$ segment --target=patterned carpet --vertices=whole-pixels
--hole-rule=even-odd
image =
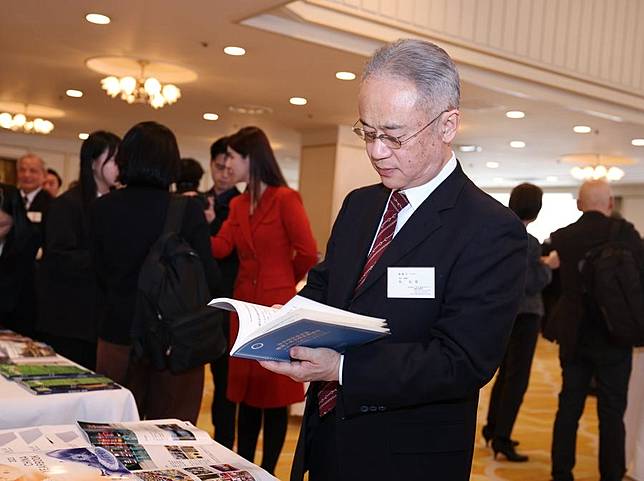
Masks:
[[[483,439],[480,435],[480,427],[484,423],[491,386],[491,382],[482,390],[478,416],[479,420],[471,481],[548,481],[550,477],[550,450],[552,427],[556,410],[561,378],[556,346],[540,339],[537,349],[528,390],[513,433],[513,438],[520,441],[519,452],[530,456],[530,461],[526,463],[512,463],[499,459],[495,461],[490,448],[486,448]],[[584,414],[580,422],[577,445],[577,463],[574,473],[576,481],[597,481],[599,477],[597,466],[597,449],[598,451],[596,404],[595,398],[589,397],[586,403]],[[300,418],[291,417],[286,441],[276,473],[279,479],[287,480],[298,434]],[[210,406],[212,398],[212,380],[207,368],[207,378],[198,426],[212,433]],[[261,460],[261,450],[258,449],[258,460]]]

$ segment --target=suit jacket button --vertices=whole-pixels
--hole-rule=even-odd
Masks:
[[[369,407],[365,405],[364,405],[360,407],[360,411],[363,413],[365,413],[369,411]]]
[[[386,410],[386,407],[384,406],[378,406],[378,411],[382,412]]]
[[[377,406],[370,406],[370,411],[372,412],[376,412],[378,410]]]

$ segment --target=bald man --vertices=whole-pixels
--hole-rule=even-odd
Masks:
[[[27,215],[32,223],[36,226],[41,238],[40,244],[42,244],[42,232],[43,218],[53,198],[48,192],[43,189],[43,185],[46,175],[46,169],[44,161],[38,156],[29,152],[17,160],[17,169],[18,187],[26,209]]]
[[[626,406],[628,384],[631,366],[632,349],[612,344],[604,322],[600,317],[596,305],[582,293],[582,281],[578,265],[588,251],[607,242],[613,225],[619,227],[617,240],[622,242],[632,251],[641,266],[644,258],[640,236],[632,224],[622,219],[611,218],[614,204],[610,186],[604,181],[587,181],[580,187],[577,206],[583,214],[578,221],[551,234],[552,247],[558,252],[560,260],[560,273],[562,294],[547,328],[553,328],[552,336],[559,342],[562,373],[562,385],[554,427],[552,449],[552,481],[573,481],[572,471],[575,463],[576,433],[591,379],[596,379],[599,423],[599,468],[602,481],[621,481],[626,471],[624,446],[625,440],[623,417]]]

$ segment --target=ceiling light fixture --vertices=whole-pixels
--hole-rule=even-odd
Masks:
[[[483,150],[481,146],[475,145],[459,145],[458,148],[460,152],[468,153],[475,152],[480,152]]]
[[[82,140],[86,140],[89,136],[89,134],[87,133],[79,133],[78,136],[78,138]]]
[[[219,119],[219,115],[215,113],[204,113],[203,115],[203,119],[209,121],[215,121]]]
[[[244,48],[235,46],[228,46],[223,49],[223,50],[225,54],[232,56],[241,56],[245,55],[246,51]]]
[[[592,128],[588,126],[582,125],[577,125],[573,127],[573,131],[576,133],[583,134],[591,133],[592,132]]]
[[[302,97],[291,97],[289,100],[290,103],[294,105],[301,106],[306,105],[307,103],[307,99]]]
[[[634,146],[644,146],[644,138],[634,138],[636,139],[632,139],[631,144]]]
[[[524,148],[526,145],[525,141],[515,140],[510,142],[510,146],[513,148]]]
[[[499,162],[493,161],[489,161],[484,165],[489,168],[494,169],[498,168],[500,166]]]
[[[0,115],[0,127],[13,131],[27,133],[49,134],[54,129],[54,125],[51,121],[40,118],[40,117],[32,119],[21,113],[13,114],[6,112],[2,112]]]
[[[113,98],[120,96],[120,98],[130,104],[135,103],[147,103],[156,109],[175,103],[181,96],[181,92],[179,88],[172,84],[167,84],[163,85],[159,80],[154,77],[145,77],[144,69],[149,62],[141,60],[138,62],[140,66],[140,75],[138,79],[131,76],[127,76],[119,78],[115,76],[106,77],[101,80],[101,87]]]
[[[66,91],[66,95],[70,97],[77,98],[79,98],[83,96],[83,92],[79,90],[73,89],[69,89]]]
[[[592,179],[596,180],[603,179],[609,182],[620,180],[626,173],[618,167],[614,166],[607,167],[603,165],[594,165],[596,166],[573,167],[570,172],[573,177],[578,180],[588,180]]]
[[[336,72],[335,77],[340,80],[350,81],[356,79],[356,74],[352,72],[348,71],[340,71]]]
[[[86,20],[91,23],[101,25],[105,25],[110,23],[111,21],[110,17],[107,16],[102,14],[94,13],[90,13],[85,16]]]
[[[505,115],[506,115],[506,117],[513,119],[521,119],[525,117],[525,113],[522,111],[515,110],[513,111],[507,111]]]
[[[228,110],[236,114],[249,115],[257,115],[272,114],[273,110],[269,107],[258,105],[253,105],[246,104],[242,105],[229,105]]]

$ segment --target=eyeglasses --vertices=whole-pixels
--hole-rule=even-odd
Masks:
[[[397,137],[386,134],[379,134],[375,131],[369,131],[357,125],[362,123],[360,120],[356,121],[352,129],[355,134],[367,143],[373,143],[378,139],[387,147],[394,150],[400,149],[402,145],[416,137],[431,125],[443,114],[449,110],[443,110],[427,124],[415,133],[406,138],[404,135]]]

